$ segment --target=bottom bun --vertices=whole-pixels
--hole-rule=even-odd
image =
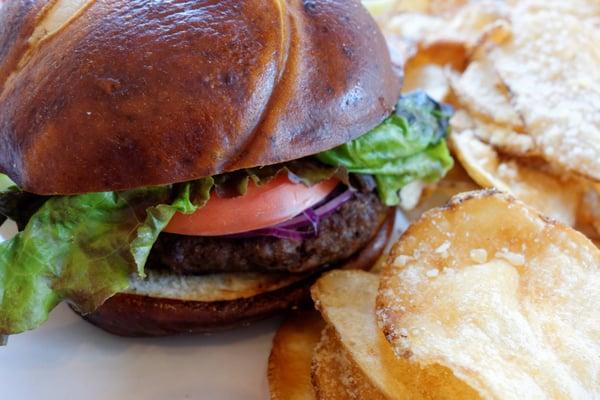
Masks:
[[[204,302],[200,301],[185,301],[127,294],[118,294],[109,299],[97,310],[90,314],[81,316],[86,320],[110,333],[122,336],[140,337],[145,336],[163,336],[186,333],[208,333],[231,328],[265,318],[286,309],[301,306],[307,302],[311,281],[303,281],[284,288],[247,298],[225,301]]]
[[[92,313],[85,315],[79,314],[87,321],[110,333],[122,336],[140,337],[147,336],[163,336],[188,333],[208,333],[232,328],[266,318],[289,309],[309,305],[311,301],[309,289],[319,274],[310,274],[290,280],[290,276],[282,278],[288,284],[283,286],[264,285],[264,291],[246,297],[228,293],[225,300],[210,299],[212,301],[192,300],[195,295],[188,292],[195,291],[189,283],[181,284],[181,289],[174,291],[170,288],[168,297],[142,295],[133,293],[120,293],[107,300],[102,306]],[[395,212],[391,211],[375,236],[363,249],[337,268],[370,269],[381,255],[394,229]],[[226,292],[223,287],[223,279],[218,279],[219,283],[218,293]],[[185,277],[179,276],[168,282],[186,281]],[[264,280],[263,274],[256,274],[258,280]],[[189,276],[189,280],[197,280],[202,278]],[[232,277],[237,274],[231,274],[232,281],[240,281]],[[179,299],[173,292],[181,293]]]

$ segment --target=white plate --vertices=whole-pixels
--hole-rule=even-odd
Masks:
[[[62,305],[52,313],[50,320],[38,330],[10,337],[8,346],[0,349],[0,379],[3,399],[42,399],[49,400],[84,399],[88,400],[135,399],[153,400],[202,399],[226,400],[235,399],[268,399],[268,386],[266,378],[266,368],[272,337],[279,320],[270,320],[244,329],[211,336],[181,337],[153,339],[129,339],[116,337],[105,333],[80,319],[67,307]]]
[[[35,331],[10,337],[8,346],[0,349],[0,373],[2,385],[2,399],[84,399],[89,400],[130,399],[158,400],[173,399],[213,399],[217,400],[242,399],[268,399],[268,387],[266,379],[266,367],[272,336],[278,324],[278,320],[270,320],[245,329],[212,336],[164,338],[158,339],[131,339],[119,338],[105,333],[84,322],[63,305],[54,311],[49,321],[41,328]]]
[[[236,399],[269,399],[266,369],[272,338],[280,320],[272,319],[246,328],[211,336],[194,336],[151,339],[127,339],[109,335],[85,322],[62,304],[51,315],[49,321],[37,330],[9,337],[8,347],[0,347],[0,382],[2,399],[21,400],[37,399],[52,400],[82,399],[91,400],[165,400],[194,399],[227,400]]]

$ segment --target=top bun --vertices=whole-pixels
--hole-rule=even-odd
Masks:
[[[400,84],[393,72],[386,44],[373,19],[357,0],[199,0],[195,1],[93,0],[0,0],[0,168],[26,191],[41,194],[68,194],[125,189],[185,181],[248,167],[278,163],[324,151],[348,141],[372,129],[391,112],[398,97]]]

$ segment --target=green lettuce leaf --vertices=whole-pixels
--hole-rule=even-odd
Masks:
[[[347,183],[348,179],[346,174],[338,167],[334,167],[324,164],[313,158],[308,157],[303,159],[294,160],[284,163],[267,166],[251,168],[220,175],[214,177],[214,187],[217,194],[221,197],[233,197],[245,194],[250,181],[259,186],[266,184],[280,174],[286,174],[292,182],[300,183],[310,186],[336,176],[342,181]]]
[[[209,177],[197,181],[193,183],[185,183],[180,186],[178,197],[170,205],[164,204],[160,204],[146,209],[146,218],[144,223],[138,227],[136,237],[131,243],[130,248],[135,262],[138,275],[145,277],[144,267],[151,250],[159,235],[168,224],[176,212],[190,214],[194,212],[199,208],[204,206],[210,197],[210,192],[214,184],[214,179]]]
[[[47,319],[49,313],[61,300],[67,300],[83,313],[92,312],[108,298],[128,287],[130,274],[136,271],[143,275],[143,266],[154,241],[176,211],[187,213],[193,212],[208,200],[213,179],[209,178],[175,187],[168,186],[139,189],[131,191],[94,193],[72,196],[51,197],[34,213],[24,230],[11,239],[0,244],[0,334],[13,334],[36,328]]]
[[[441,178],[454,164],[444,139],[449,130],[450,108],[434,101],[421,91],[400,97],[395,113],[378,126],[366,134],[352,141],[331,150],[318,154],[317,158],[322,162],[332,166],[342,167],[351,173],[373,175],[376,179],[379,196],[386,205],[393,206],[400,204],[399,189],[414,181],[432,182]]]
[[[7,175],[1,174],[0,175],[0,191],[5,191],[10,188],[15,187],[16,187],[16,185]]]

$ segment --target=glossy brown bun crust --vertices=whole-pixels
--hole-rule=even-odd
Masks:
[[[350,140],[372,129],[392,111],[399,94],[399,80],[395,77],[385,41],[373,20],[358,0],[203,0],[194,1],[87,0],[57,29],[36,29],[55,13],[56,5],[74,0],[10,0],[2,3],[0,15],[0,166],[23,190],[40,194],[67,194],[112,190],[173,183],[254,166],[274,164],[321,152]]]
[[[319,275],[315,275],[308,278],[277,290],[238,300],[208,302],[186,301],[128,294],[118,294],[109,299],[95,312],[81,317],[110,333],[122,336],[140,337],[145,336],[162,336],[189,333],[208,333],[228,329],[253,322],[293,308],[310,304],[310,287]],[[379,231],[367,246],[341,267],[352,269],[370,269],[382,253],[393,231],[394,225],[393,213],[391,212]]]

